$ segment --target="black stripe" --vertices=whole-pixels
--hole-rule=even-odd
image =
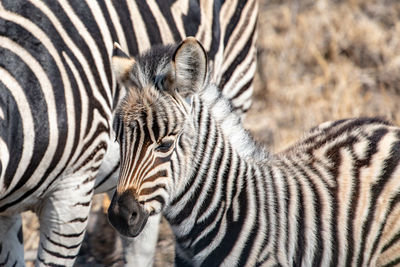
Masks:
[[[159,189],[163,189],[166,190],[166,185],[164,184],[158,184],[154,186],[149,188],[145,188],[141,190],[140,189],[139,196],[149,195],[153,193]]]
[[[162,41],[160,31],[157,22],[154,17],[153,14],[150,9],[146,2],[147,1],[136,1],[136,3],[146,28],[147,35],[149,38],[151,45],[162,44]]]
[[[271,167],[268,171],[269,171],[269,176],[271,180],[271,193],[274,197],[274,200],[273,204],[269,202],[269,205],[273,206],[273,213],[274,213],[276,217],[275,218],[274,227],[276,230],[274,238],[275,240],[279,240],[280,232],[279,230],[282,222],[280,220],[280,209],[284,207],[280,207],[280,204],[278,200],[278,195],[275,176]],[[278,242],[274,242],[274,253],[276,254],[278,250]]]
[[[157,142],[161,138],[160,134],[160,130],[158,120],[157,122],[158,115],[157,117],[156,109],[153,109],[152,112],[151,117],[152,115],[152,124],[151,129],[153,133],[155,139]]]
[[[182,221],[189,217],[192,212],[192,208],[196,205],[196,202],[202,193],[201,188],[196,188],[193,194],[185,205],[181,212],[179,216],[177,216],[169,222],[173,225],[178,225],[182,223]],[[197,172],[191,179],[192,181],[187,184],[192,185],[196,180],[195,187],[199,186],[201,187],[209,176],[208,168],[210,165],[210,160],[208,157],[204,157],[202,152],[198,159],[199,165],[203,167],[202,170],[204,170],[200,177]],[[208,135],[210,134],[209,128],[205,132],[206,136],[201,137],[208,144],[202,147],[208,150],[203,154],[209,155],[213,155],[215,152],[217,141],[217,133],[218,132],[214,131],[212,136]],[[188,194],[191,190],[191,185],[189,189],[183,190],[184,194],[181,196]],[[211,121],[207,123],[209,127],[212,122],[210,117],[207,117],[207,121]],[[177,203],[174,199],[173,203]],[[215,127],[214,125],[211,127]]]
[[[233,73],[236,69],[245,59],[249,54],[250,49],[253,45],[253,37],[255,33],[256,29],[256,27],[254,27],[252,33],[250,37],[247,41],[245,45],[241,50],[239,54],[235,57],[234,61],[230,64],[229,68],[224,72],[219,85],[219,88],[224,88],[226,84],[230,79]],[[236,98],[244,92],[252,83],[253,78],[236,94]]]
[[[310,178],[306,171],[302,166],[305,166],[297,164],[294,160],[293,164],[296,168],[302,175],[304,179],[308,184],[307,186],[310,188],[313,194],[313,199],[314,201],[313,206],[315,214],[314,218],[316,222],[316,228],[314,233],[315,235],[317,245],[314,251],[313,260],[312,266],[320,266],[322,259],[322,253],[325,249],[322,240],[322,230],[323,232],[322,226],[323,222],[322,213],[322,204],[320,193],[317,189],[317,187]],[[325,187],[321,189],[326,189]]]
[[[74,207],[77,206],[86,206],[86,207],[90,205],[91,201],[86,201],[88,202],[80,202],[76,203],[73,205]]]
[[[161,196],[158,195],[158,196],[153,197],[146,200],[147,203],[148,201],[148,203],[152,201],[156,201],[160,203],[162,207],[165,203],[165,199]]]
[[[85,233],[85,230],[81,231],[83,232],[78,233],[68,234],[64,234],[53,230],[52,232],[57,235],[60,236],[67,238],[74,238],[79,237]]]
[[[252,187],[255,195],[255,207],[257,207],[256,212],[255,221],[251,229],[248,237],[247,238],[246,243],[244,247],[241,251],[240,257],[239,259],[238,266],[245,266],[252,250],[253,250],[254,244],[256,240],[258,232],[260,231],[259,227],[260,213],[259,209],[260,207],[259,197],[258,193],[256,180],[255,173],[253,168],[249,167],[251,169],[247,172],[251,172],[245,176],[243,177],[247,180],[249,180],[248,187]],[[246,211],[246,217],[250,217],[249,215],[250,211],[248,208]],[[249,195],[248,197],[249,199],[251,197]],[[247,192],[247,187],[246,190]]]
[[[248,204],[247,193],[245,189],[247,186],[247,179],[242,179],[243,183],[242,188],[234,188],[240,191],[238,198],[239,208],[239,214],[237,222],[234,220],[233,211],[232,205],[226,208],[226,228],[228,231],[220,242],[220,245],[211,252],[203,263],[202,262],[203,266],[220,266],[225,257],[231,252],[233,247],[236,243],[240,236],[245,221],[248,208]],[[199,247],[205,247],[209,244],[212,239],[207,241],[208,240],[204,239],[204,245]],[[247,167],[243,176],[242,174],[240,177],[247,177]],[[232,195],[232,199],[236,196]],[[241,169],[241,166],[237,167]]]
[[[23,230],[22,232],[23,228],[22,230],[22,224],[18,231],[17,236],[18,240],[20,244],[23,244]]]
[[[67,222],[70,223],[74,223],[76,222],[83,223],[87,221],[88,217],[87,216],[85,217],[78,217],[73,219]]]
[[[4,173],[4,183],[0,185],[1,188],[7,189],[11,183],[17,169],[19,163],[21,159],[24,139],[22,128],[22,118],[17,105],[15,101],[8,88],[0,81],[0,107],[6,107],[2,109],[4,113],[4,120],[0,119],[0,139],[4,140],[11,156],[9,161],[6,166],[1,165],[0,169],[0,173]],[[5,68],[4,64],[8,65],[7,64],[7,59],[11,59],[6,54],[5,59],[0,60],[0,66]],[[3,50],[0,46],[0,54],[3,54]]]
[[[242,94],[248,90],[253,83],[253,78],[251,78],[248,82],[241,87],[241,89],[230,99],[233,100],[239,98]],[[246,110],[244,110],[243,107],[238,107],[234,107],[234,110],[240,108],[242,108],[242,109],[244,113]]]
[[[384,267],[394,267],[399,265],[400,263],[400,256],[397,257],[397,258],[393,260],[389,263],[388,264],[381,266]]]
[[[168,25],[168,27],[172,33],[174,40],[175,43],[181,42],[182,38],[178,30],[175,22],[172,15],[171,10],[172,5],[177,1],[175,0],[156,0],[157,5],[158,5],[160,10]]]
[[[49,254],[53,256],[58,258],[69,259],[74,259],[77,257],[77,253],[76,255],[64,255],[60,253],[52,251],[46,248],[43,244],[44,243],[40,243],[40,245],[44,251],[45,251]]]
[[[211,43],[209,51],[207,51],[207,55],[208,55],[210,59],[214,60],[219,48],[221,37],[220,13],[221,9],[221,5],[220,1],[213,1],[212,28],[212,34]]]
[[[118,41],[120,42],[122,40],[118,40],[118,36],[112,22],[111,16],[104,1],[102,0],[97,1],[97,2],[100,8],[106,22],[108,31],[110,32],[111,37],[113,41]],[[107,54],[111,52],[112,51],[103,50],[108,52]],[[81,20],[84,21],[86,20]]]
[[[351,200],[349,204],[350,206],[348,219],[347,224],[347,255],[346,264],[350,266],[354,256],[354,251],[355,241],[353,235],[354,224],[353,221],[358,208],[358,204],[360,195],[360,172],[363,167],[369,166],[373,156],[377,153],[377,147],[381,139],[387,134],[388,130],[385,128],[381,128],[374,131],[372,135],[368,139],[369,143],[367,149],[365,159],[361,160],[357,160],[353,166],[353,175],[354,177],[352,186],[353,190]],[[337,160],[338,154],[332,158],[334,165],[340,166],[341,162]],[[333,264],[337,263],[338,259],[338,252],[336,248],[335,259],[336,259]],[[337,224],[333,222],[333,226],[336,232],[337,230]],[[335,203],[335,210],[338,210],[337,200]],[[338,199],[337,190],[335,192],[335,199]],[[335,216],[337,217],[338,213],[336,211]],[[337,243],[336,239],[332,240]],[[337,218],[335,219],[337,222]]]
[[[57,246],[68,249],[73,249],[80,248],[78,247],[82,244],[80,243],[73,245],[68,246],[64,244],[57,242],[53,240],[47,235],[45,234],[46,239],[51,243]]]
[[[137,36],[136,36],[134,31],[133,30],[133,25],[130,16],[129,9],[125,1],[116,0],[112,0],[113,5],[117,11],[119,16],[119,20],[121,25],[124,32],[124,35],[126,39],[128,47],[128,54],[135,56],[139,53],[138,47]]]
[[[221,146],[222,136],[218,135],[214,138],[218,140],[216,146],[218,149],[212,154],[213,156],[211,160],[214,163],[209,163],[215,165],[210,165],[206,175],[212,180],[210,185],[207,190],[202,192],[201,195],[206,195],[205,199],[203,203],[201,203],[201,207],[196,217],[196,220],[203,216],[204,213],[209,210],[209,208],[214,197],[217,197],[214,195],[218,195],[221,193],[216,191],[216,187],[217,179],[222,179],[218,177],[224,166],[220,166],[224,155],[224,149],[222,144]],[[226,166],[223,170],[226,171]],[[211,169],[211,167],[212,166],[215,168]],[[202,188],[203,190],[203,185]]]
[[[398,166],[400,159],[400,141],[396,141],[398,142],[393,143],[388,157],[384,161],[383,165],[384,167],[378,179],[378,182],[372,185],[371,190],[371,204],[368,211],[368,215],[363,226],[361,235],[362,237],[359,257],[357,261],[358,264],[363,264],[364,260],[365,243],[372,225],[374,215],[375,215],[377,203],[379,196],[390,179],[395,179],[391,176]]]
[[[266,174],[268,171],[269,175],[271,173],[271,169],[269,168],[260,168],[261,175],[261,179],[265,194],[264,198],[266,202],[264,207],[266,216],[266,226],[265,233],[270,233],[271,231],[271,223],[272,225],[271,219],[271,215],[274,213],[273,208],[272,209],[270,203],[267,204],[267,203],[269,199],[269,190],[271,186],[271,184],[268,180],[267,177],[272,177]],[[273,238],[270,234],[266,234],[263,246],[264,249],[269,242],[271,237],[272,238]]]
[[[2,262],[0,262],[0,266],[6,266],[6,265],[8,262],[10,254],[10,250],[9,252],[8,250],[7,255],[4,261]]]
[[[381,251],[382,253],[386,251],[392,247],[393,246],[398,244],[400,240],[400,232],[399,232],[384,246],[383,246]]]
[[[203,155],[202,151],[206,146],[207,142],[207,138],[202,138],[202,140],[200,139],[202,135],[198,134],[194,144],[193,143],[193,147],[197,148],[197,153],[198,153],[195,158],[203,159],[202,155]],[[197,179],[191,178],[186,185],[183,191],[177,196],[173,198],[170,204],[173,206],[174,205],[178,203],[181,199],[189,190],[193,185]],[[203,111],[204,112],[202,103],[200,101],[199,106],[199,110],[195,111],[198,117],[198,118],[195,122],[198,127],[203,124],[202,123],[202,119],[203,120],[202,116],[207,114],[203,114]],[[196,177],[201,166],[201,160],[197,161],[195,161],[194,164],[193,170],[190,176],[188,177]],[[210,121],[206,118],[204,128],[205,126],[205,131],[207,134],[210,130]]]
[[[95,42],[99,50],[104,52],[100,53],[101,59],[104,65],[104,69],[95,69],[93,64],[92,69],[94,73],[99,73],[104,71],[106,75],[108,81],[109,89],[111,89],[112,79],[112,75],[109,55],[107,49],[103,39],[102,40],[102,35],[99,26],[96,21],[93,14],[92,15],[91,11],[88,5],[87,7],[86,1],[78,0],[69,0],[70,4],[73,8],[75,13],[84,24],[87,30]],[[90,53],[84,53],[87,55]],[[96,14],[99,16],[101,14]]]
[[[214,197],[218,197],[219,200],[218,203],[221,203],[221,201],[226,201],[226,185],[228,177],[229,170],[231,165],[231,156],[232,152],[230,150],[228,160],[225,165],[225,167],[220,167],[222,152],[218,157],[216,167],[211,171],[215,174],[208,174],[208,177],[215,177],[212,182],[207,191],[201,193],[209,195],[205,199],[204,203],[201,203],[201,208],[196,216],[195,225],[188,234],[184,236],[182,235],[177,238],[178,241],[182,243],[191,240],[189,246],[191,246],[197,237],[210,225],[216,220],[220,208],[220,204],[217,208],[214,208],[210,213],[209,207]],[[221,184],[221,188],[216,192],[214,185],[217,179],[222,179]],[[206,211],[209,212],[208,216],[200,222],[199,219],[203,216]],[[219,173],[214,173],[216,171],[222,171],[222,168],[224,173],[222,177],[220,177]]]
[[[235,13],[232,16],[228,24],[227,28],[225,32],[224,45],[224,47],[227,47],[228,42],[235,28],[240,20],[243,9],[247,3],[249,1],[242,0],[240,2],[239,0],[235,9]]]
[[[49,262],[45,262],[44,259],[40,258],[40,256],[38,256],[37,259],[39,261],[45,265],[45,266],[58,267],[65,267],[65,265],[60,265],[55,263]]]
[[[28,66],[16,55],[7,50],[0,48],[0,52],[2,55],[2,65],[9,69],[10,74],[18,79],[21,86],[26,89],[25,95],[29,104],[33,119],[35,137],[33,151],[34,156],[30,161],[24,173],[14,188],[7,194],[1,197],[5,199],[22,187],[28,180],[39,164],[45,153],[49,142],[48,113],[47,106],[39,82],[34,74]],[[13,121],[10,125],[12,128],[6,131],[7,135],[12,134],[4,139],[12,146],[8,146],[14,157],[19,158],[22,150],[23,136],[17,133],[22,130],[22,118],[17,111],[15,105],[8,115],[15,115],[17,116],[9,119],[15,120],[19,118],[21,121]],[[6,170],[6,183],[11,182],[10,178],[14,176],[15,172],[18,162],[13,162],[14,158],[12,157]],[[2,22],[10,27],[15,26],[16,34],[20,33],[22,36],[27,35],[31,33],[26,33],[25,29],[7,22]],[[10,104],[13,102],[11,97],[6,97]],[[20,150],[15,152],[14,144]],[[4,212],[5,209],[3,205],[0,210]],[[59,114],[63,114],[62,109]]]
[[[118,162],[108,174],[104,177],[103,178],[95,187],[94,189],[96,190],[97,189],[107,181],[108,181],[115,172],[118,171],[118,170],[120,166],[120,162]]]
[[[297,232],[297,241],[295,247],[295,255],[292,262],[293,266],[301,266],[304,251],[303,250],[305,246],[305,231],[304,233],[305,225],[305,216],[306,216],[304,199],[302,190],[302,186],[299,183],[296,178],[296,175],[292,176],[295,178],[298,198],[298,220],[296,232]]]
[[[289,215],[290,211],[289,209],[290,205],[290,200],[291,200],[293,196],[291,195],[288,180],[288,176],[285,168],[282,168],[282,181],[286,182],[284,187],[285,189],[284,195],[285,194],[283,197],[285,201],[285,214],[288,215]],[[287,218],[286,221],[285,230],[286,228],[286,232],[285,249],[287,253],[289,250],[289,239],[290,233],[295,229],[291,229],[289,218]]]
[[[95,143],[98,138],[98,135],[105,132],[108,133],[109,129],[109,125],[105,125],[102,123],[98,123],[95,132],[98,134],[93,134],[89,140],[84,144],[79,155],[72,164],[76,164],[79,161],[81,161],[83,156],[85,155],[89,148],[90,147]],[[107,143],[103,141],[96,146],[96,147],[92,153],[82,162],[80,166],[76,168],[79,169],[86,165],[88,161],[92,160],[98,151],[103,149],[107,149]]]
[[[182,15],[182,20],[185,31],[186,36],[196,36],[197,31],[198,32],[201,21],[200,20],[202,13],[201,15],[201,10],[198,1],[189,1],[189,6],[188,10],[187,15]]]

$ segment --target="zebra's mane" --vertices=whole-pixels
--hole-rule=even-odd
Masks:
[[[269,154],[265,149],[263,145],[256,142],[248,130],[244,128],[241,117],[235,112],[231,103],[222,93],[217,86],[211,83],[207,77],[205,85],[198,95],[201,100],[208,108],[212,117],[213,117],[218,124],[224,135],[229,140],[233,147],[241,157],[249,160],[262,161],[269,159]]]

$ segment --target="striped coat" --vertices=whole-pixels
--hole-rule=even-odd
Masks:
[[[162,212],[170,223],[176,237],[176,265],[205,266],[394,266],[400,264],[400,128],[380,119],[349,119],[321,124],[295,145],[278,154],[270,154],[257,144],[243,127],[228,101],[208,79],[207,56],[200,43],[193,38],[187,38],[179,46],[153,50],[139,57],[129,59],[115,52],[113,64],[120,82],[130,89],[115,115],[115,127],[121,150],[121,170],[117,189],[109,209],[109,221],[122,235],[138,236],[150,216]]]
[[[114,41],[118,41],[129,54],[136,54],[156,44],[176,42],[188,35],[197,35],[206,45],[216,71],[213,79],[221,85],[225,94],[230,97],[240,111],[245,111],[249,107],[255,64],[255,46],[257,1],[78,1],[2,0],[0,6],[0,265],[24,265],[20,211],[33,210],[40,217],[40,240],[37,260],[38,265],[72,265],[78,253],[85,230],[93,192],[102,192],[115,189],[119,165],[118,145],[113,142],[112,131],[112,116],[118,103],[125,93],[125,89],[117,86],[111,71],[110,55]],[[152,242],[156,242],[157,234],[156,228],[151,238]]]

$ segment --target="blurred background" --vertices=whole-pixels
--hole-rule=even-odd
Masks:
[[[324,121],[351,117],[370,116],[384,117],[400,126],[400,0],[259,0],[258,35],[258,68],[254,83],[253,105],[245,119],[245,125],[254,134],[256,139],[264,143],[271,152],[279,152],[295,142],[310,128]],[[102,195],[95,197],[86,238],[75,266],[121,266],[121,241],[108,224],[104,211],[108,205],[107,198]],[[167,223],[163,220],[161,227],[155,262],[155,266],[173,266],[174,252],[173,236]],[[23,213],[25,252],[28,266],[33,266],[39,237],[37,233],[38,225],[36,218],[31,212]]]

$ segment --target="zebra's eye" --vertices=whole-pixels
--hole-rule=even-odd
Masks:
[[[161,141],[158,145],[155,150],[159,152],[165,153],[168,152],[173,145],[173,141],[171,140],[167,140],[165,141]]]

